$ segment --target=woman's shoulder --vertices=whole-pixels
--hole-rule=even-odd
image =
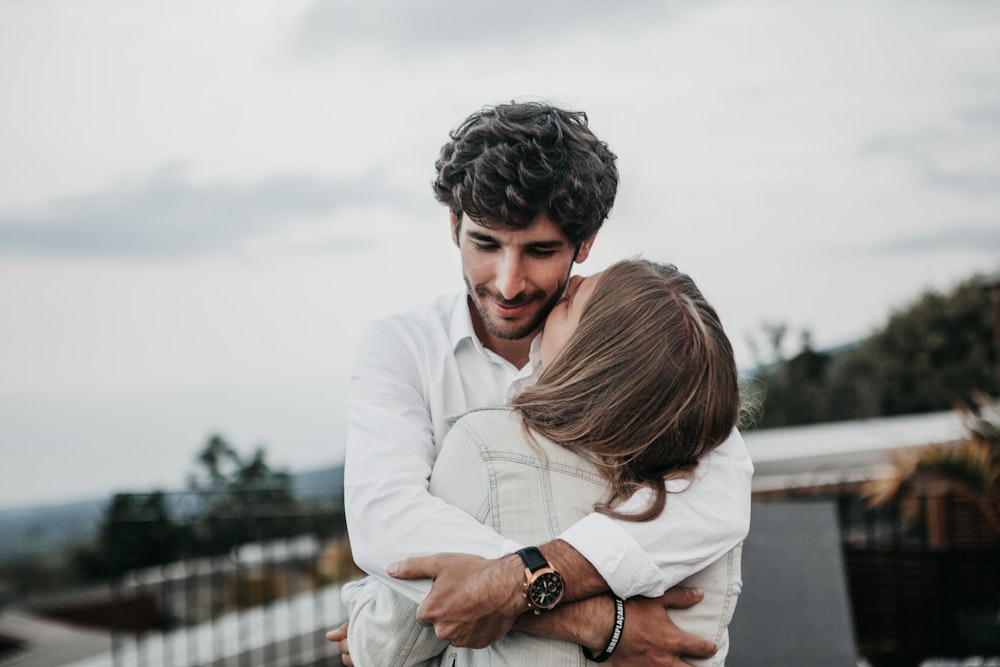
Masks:
[[[519,413],[510,407],[500,406],[488,406],[470,410],[461,415],[458,419],[456,423],[462,423],[468,425],[513,425],[520,426],[523,422]]]
[[[449,431],[449,436],[460,433],[467,439],[483,444],[508,441],[512,439],[517,440],[522,438],[511,438],[511,434],[523,435],[523,420],[518,412],[508,407],[497,406],[473,409],[456,418]]]
[[[461,433],[463,438],[475,445],[483,456],[504,456],[515,455],[547,462],[577,466],[581,464],[579,456],[525,426],[524,419],[518,411],[508,407],[486,407],[472,410],[464,414],[451,429]]]

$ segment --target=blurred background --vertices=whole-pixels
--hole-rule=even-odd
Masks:
[[[543,100],[588,113],[592,129],[618,155],[622,182],[617,203],[582,273],[634,254],[675,263],[695,278],[719,311],[751,385],[773,397],[755,425],[771,427],[947,410],[954,400],[998,391],[991,304],[984,289],[1000,268],[1000,4],[973,0],[782,1],[772,0],[481,3],[318,0],[192,2],[152,0],[0,0],[0,479],[0,517],[36,521],[27,509],[91,501],[91,523],[115,493],[214,488],[253,467],[264,481],[297,484],[311,471],[331,475],[309,484],[337,490],[350,357],[361,327],[371,318],[463,286],[444,210],[432,197],[433,162],[449,131],[481,106],[515,100]],[[892,318],[915,311],[918,321],[896,339],[888,335]],[[214,477],[206,452],[233,466]],[[937,353],[919,347],[933,328]],[[813,396],[804,408],[782,398]],[[892,357],[888,371],[873,361]]]

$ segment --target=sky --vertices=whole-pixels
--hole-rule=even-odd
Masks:
[[[587,113],[592,130],[619,156],[619,198],[582,274],[634,254],[672,263],[692,275],[718,310],[743,368],[752,366],[764,323],[787,324],[791,351],[805,330],[819,349],[863,338],[927,289],[947,290],[974,274],[1000,271],[1000,4],[981,0],[803,0],[464,2],[453,0],[217,0],[0,0],[0,509],[94,498],[118,491],[181,488],[208,436],[219,433],[244,453],[262,445],[272,465],[301,471],[342,462],[349,363],[360,329],[371,319],[462,287],[458,255],[449,238],[447,213],[430,194],[434,160],[449,131],[481,106],[513,100],[542,100]]]

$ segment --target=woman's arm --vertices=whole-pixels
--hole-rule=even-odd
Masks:
[[[415,622],[416,604],[373,578],[367,577],[362,580],[345,585],[342,590],[343,600],[349,612],[347,632],[348,647],[352,662],[358,667],[406,667],[420,664],[437,656],[448,646],[448,642],[437,639],[433,627],[422,627]]]

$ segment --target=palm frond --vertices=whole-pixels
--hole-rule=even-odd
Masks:
[[[871,508],[895,500],[905,501],[916,493],[938,492],[944,490],[967,497],[977,505],[991,524],[1000,532],[1000,402],[983,394],[974,397],[975,409],[956,401],[954,407],[961,417],[968,432],[968,439],[959,443],[933,444],[926,447],[896,450],[892,453],[893,471],[890,477],[868,481],[861,491]]]
[[[870,480],[862,487],[862,494],[870,508],[886,504],[894,499],[909,493],[913,484],[915,471],[919,461],[920,453],[909,449],[892,450],[889,455],[893,460],[893,473],[888,477]]]
[[[974,439],[957,445],[932,445],[923,450],[914,469],[916,476],[938,481],[953,487],[958,491],[977,499],[990,500],[1000,493],[997,476],[998,472],[993,464],[990,449]]]

